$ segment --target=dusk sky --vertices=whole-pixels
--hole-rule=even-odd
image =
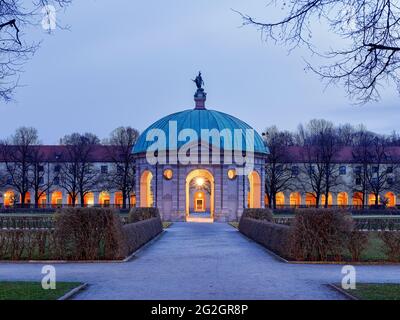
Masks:
[[[190,81],[201,69],[205,82],[205,89],[208,94],[207,107],[231,114],[245,121],[260,131],[273,124],[282,129],[294,130],[300,122],[306,122],[313,118],[323,118],[338,123],[364,124],[371,130],[386,133],[397,130],[400,119],[399,97],[394,88],[389,88],[383,93],[381,101],[357,107],[347,98],[343,87],[325,87],[316,74],[304,71],[306,53],[303,49],[288,54],[288,49],[263,41],[259,32],[253,27],[241,27],[241,18],[233,9],[259,17],[278,19],[280,8],[266,7],[267,1],[212,0],[194,1],[175,0],[165,1],[102,1],[86,0],[76,1],[64,12],[58,13],[59,23],[70,26],[70,30],[57,30],[50,36],[38,28],[32,36],[37,40],[43,40],[41,47],[24,68],[25,72],[20,77],[21,87],[16,91],[15,102],[0,104],[1,122],[0,137],[10,136],[18,126],[33,126],[37,128],[43,143],[56,144],[63,135],[74,132],[93,132],[103,139],[116,127],[129,125],[142,131],[153,122],[167,114],[194,107],[193,96],[196,86]],[[329,42],[327,34],[322,31],[314,35],[316,41]]]

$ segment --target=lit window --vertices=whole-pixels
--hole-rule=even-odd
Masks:
[[[168,169],[164,170],[164,171],[163,175],[166,180],[171,180],[173,176],[173,171],[171,169]]]

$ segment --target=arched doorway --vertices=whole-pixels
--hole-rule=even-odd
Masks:
[[[390,207],[395,207],[396,205],[396,197],[394,193],[392,192],[387,192],[385,196],[385,198],[387,202],[387,206]]]
[[[106,191],[102,191],[99,195],[99,205],[105,207],[109,207],[110,205],[110,194]]]
[[[94,206],[94,193],[92,192],[87,192],[89,193],[85,194],[84,199],[84,206],[86,207],[90,207]]]
[[[16,200],[15,195],[15,193],[13,191],[9,190],[10,191],[5,192],[3,196],[4,196],[4,206],[6,207],[10,207],[14,206]]]
[[[331,207],[333,203],[333,198],[331,193],[328,193],[328,204],[327,202],[328,207]],[[320,205],[323,207],[324,207],[326,202],[326,198],[325,194],[322,194],[321,197],[321,201]]]
[[[121,208],[122,208],[123,204],[123,196],[121,191],[119,191],[115,193],[114,198],[114,203],[116,207]]]
[[[368,205],[371,206],[375,206],[380,204],[380,197],[378,194],[378,199],[377,199],[375,194],[370,194],[368,197]]]
[[[316,198],[315,194],[311,193],[306,193],[305,198],[305,202],[307,207],[316,207]]]
[[[40,194],[38,201],[38,206],[41,208],[45,208],[47,205],[47,197],[46,192],[45,194],[44,192]]]
[[[248,205],[249,208],[260,208],[261,206],[261,180],[259,174],[255,171],[253,171],[248,175],[249,183]]]
[[[275,197],[276,205],[279,209],[280,206],[280,208],[284,207],[285,203],[285,196],[283,192],[278,192]]]
[[[203,169],[197,169],[192,171],[187,175],[186,180],[186,216],[188,219],[190,215],[197,212],[201,212],[208,216],[208,218],[213,219],[214,215],[214,178],[212,174],[207,170]]]
[[[204,191],[196,191],[194,194],[194,205],[193,203],[194,211],[197,212],[205,212],[206,210],[206,195]]]
[[[356,207],[362,207],[363,205],[363,194],[360,192],[354,192],[352,201],[352,205]]]
[[[62,192],[60,191],[53,191],[51,195],[51,204],[53,208],[56,207],[61,207],[63,203],[62,204],[63,199]]]
[[[142,174],[140,180],[140,207],[152,207],[153,205],[153,197],[151,183],[152,183],[153,175],[151,171],[147,170],[145,170]]]
[[[339,194],[338,192],[337,199],[337,205],[340,206],[348,206],[348,194],[345,192],[340,192]]]
[[[294,192],[290,194],[290,206],[293,207],[299,207],[301,204],[301,196],[299,192]]]

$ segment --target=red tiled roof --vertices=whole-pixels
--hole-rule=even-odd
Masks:
[[[35,148],[39,148],[39,151],[43,158],[44,163],[45,162],[68,161],[69,152],[68,151],[67,146],[63,145],[42,145],[38,146],[35,146]],[[113,154],[117,154],[114,152],[118,147],[116,146],[95,145],[90,153],[90,161],[95,162],[109,162],[113,161]],[[3,154],[0,153],[0,161],[5,161]],[[16,147],[13,146],[9,146],[11,152],[12,149]]]
[[[285,148],[284,153],[288,162],[301,162],[307,159],[307,151],[305,147],[299,146],[289,146]],[[334,161],[340,163],[349,163],[354,162],[353,154],[356,148],[349,146],[345,147],[341,147],[337,152],[335,158],[334,156]],[[389,154],[394,158],[400,160],[400,147],[388,147],[385,151]]]

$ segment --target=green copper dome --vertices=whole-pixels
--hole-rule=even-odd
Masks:
[[[197,108],[171,114],[155,122],[141,134],[133,150],[133,154],[145,153],[154,142],[155,141],[146,141],[147,134],[153,129],[158,129],[163,131],[166,136],[167,147],[169,150],[169,139],[170,121],[176,121],[178,135],[182,129],[190,129],[194,130],[199,138],[200,139],[202,130],[205,129],[211,130],[216,129],[220,132],[225,129],[230,130],[233,136],[236,129],[241,129],[242,142],[236,141],[241,139],[235,139],[228,145],[233,145],[233,149],[237,151],[246,151],[248,142],[254,144],[254,152],[264,154],[268,153],[268,149],[265,145],[263,140],[259,134],[254,130],[254,142],[246,136],[246,129],[253,130],[249,125],[239,119],[225,113],[220,112],[203,108]],[[177,144],[178,149],[188,141],[178,141]],[[221,137],[220,147],[224,149],[224,139]],[[232,148],[227,147],[228,150]]]

